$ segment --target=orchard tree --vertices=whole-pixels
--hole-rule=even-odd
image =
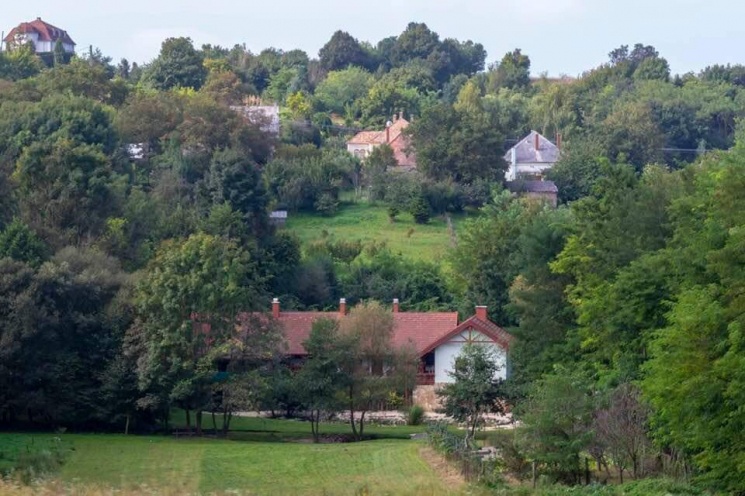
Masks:
[[[475,344],[467,344],[462,349],[459,355],[455,358],[452,370],[447,373],[453,381],[442,386],[438,393],[443,399],[442,411],[447,415],[466,425],[466,442],[474,440],[476,428],[483,420],[483,414],[504,412],[504,395],[502,385],[502,380],[497,378],[497,374],[503,366],[500,362],[495,350],[486,346]]]

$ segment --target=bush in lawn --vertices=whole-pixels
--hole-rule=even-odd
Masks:
[[[395,206],[392,205],[388,207],[387,211],[388,217],[391,222],[395,222],[395,219],[400,212],[399,208]]]
[[[414,426],[421,425],[424,419],[424,408],[418,405],[413,405],[408,412],[407,421],[407,425]]]
[[[529,475],[530,471],[530,465],[526,457],[523,444],[517,430],[503,430],[496,431],[488,437],[488,444],[496,448],[500,455],[500,464],[503,469],[518,478],[523,479]]]
[[[429,222],[431,216],[429,204],[426,201],[422,195],[418,195],[414,198],[413,198],[409,206],[409,213],[413,216],[414,220],[417,224],[425,224]]]
[[[327,216],[331,216],[336,213],[339,205],[338,197],[335,196],[330,193],[322,193],[319,198],[315,201],[314,206],[315,210],[323,215]]]
[[[69,453],[70,449],[60,438],[56,437],[45,443],[36,443],[33,438],[19,454],[16,463],[8,475],[24,484],[28,484],[35,480],[42,478],[59,470]]]

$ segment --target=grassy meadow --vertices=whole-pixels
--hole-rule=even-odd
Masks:
[[[422,427],[370,426],[370,433],[375,439],[358,443],[311,444],[308,424],[304,422],[253,418],[237,418],[228,439],[100,434],[0,434],[0,453],[5,452],[6,459],[14,453],[24,450],[26,446],[44,446],[58,438],[68,451],[66,461],[53,478],[60,487],[83,487],[166,494],[218,494],[227,493],[279,495],[415,494],[440,495],[457,493],[460,489],[441,476],[421,454],[427,444],[409,439],[409,434],[423,431]],[[323,426],[323,433],[349,433],[348,425],[331,423]],[[180,424],[178,416],[173,423]]]
[[[446,221],[443,217],[433,217],[427,224],[421,225],[415,223],[411,215],[407,213],[400,213],[394,222],[389,221],[387,207],[363,202],[357,203],[343,203],[335,215],[326,217],[317,214],[299,213],[289,213],[286,229],[296,235],[303,244],[326,239],[333,241],[340,240],[384,243],[393,252],[414,260],[441,261],[452,244],[451,234]],[[457,225],[466,218],[463,214],[450,216],[457,236]]]

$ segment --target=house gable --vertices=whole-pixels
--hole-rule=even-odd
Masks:
[[[476,316],[472,316],[423,350],[422,355],[433,351],[438,347],[454,340],[458,342],[459,339],[475,339],[477,335],[482,339],[489,340],[503,349],[508,350],[511,342],[514,338],[513,336],[503,329],[490,321],[482,319]],[[464,343],[467,341],[460,341]]]
[[[544,171],[551,168],[560,159],[560,148],[536,131],[531,131],[529,134],[504,154],[504,159],[508,164],[508,169],[505,176],[507,181],[513,181],[522,176],[542,176]]]

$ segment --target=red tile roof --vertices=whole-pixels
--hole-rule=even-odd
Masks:
[[[412,345],[419,354],[431,345],[450,333],[458,324],[458,312],[394,312],[394,329],[393,344],[397,347]],[[338,320],[342,315],[338,312],[281,312],[278,320],[284,331],[288,346],[288,353],[292,355],[302,355],[306,353],[302,344],[309,336],[314,321],[323,318],[328,318]]]
[[[405,118],[399,118],[383,131],[362,131],[357,134],[346,143],[351,144],[382,144],[386,143],[390,144],[402,135],[403,130],[407,128],[410,124]]]
[[[64,43],[75,45],[75,43],[68,34],[67,32],[38,18],[30,22],[25,22],[14,28],[10,32],[3,40],[11,44],[17,35],[22,34],[37,33],[39,37],[39,41],[47,41],[56,42],[58,39]]]
[[[474,315],[438,339],[422,350],[421,354],[425,354],[430,352],[445,343],[449,341],[455,336],[469,329],[473,329],[481,333],[495,341],[495,343],[506,349],[509,349],[510,344],[514,337],[506,331],[489,320],[483,320]]]
[[[385,142],[384,133],[377,131],[361,131],[352,138],[346,143],[351,144],[381,144]]]

